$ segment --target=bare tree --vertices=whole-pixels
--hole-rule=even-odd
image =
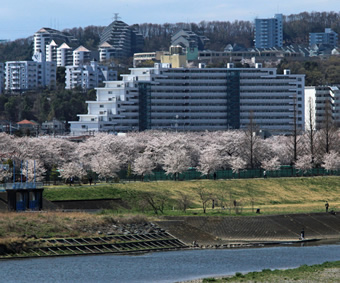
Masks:
[[[298,146],[300,130],[299,128],[298,119],[297,100],[296,93],[293,97],[293,128],[292,132],[293,144],[293,158],[295,163],[298,158]]]
[[[209,202],[213,199],[212,196],[211,192],[207,190],[207,189],[202,186],[199,186],[197,190],[197,195],[198,193],[201,202],[204,214],[206,213],[207,205],[208,207]]]
[[[256,159],[256,155],[255,155],[257,147],[259,146],[260,140],[261,139],[257,134],[258,130],[258,126],[256,124],[254,120],[254,114],[252,110],[249,114],[249,123],[246,130],[245,129],[244,146],[244,150],[246,153],[248,164],[250,168],[254,168],[258,160]]]
[[[139,195],[139,200],[150,207],[151,207],[155,214],[158,214],[158,212],[162,213],[163,215],[166,201],[167,198],[164,195],[150,192],[144,192]]]
[[[188,195],[183,193],[184,192],[180,192],[179,194],[178,205],[179,203],[179,207],[185,214],[187,209],[191,205],[191,201]]]
[[[309,151],[311,158],[311,162],[314,163],[315,155],[315,139],[316,135],[315,134],[316,130],[315,119],[315,105],[312,100],[312,98],[309,98],[308,103],[308,120],[306,124],[307,126],[306,132],[308,137],[309,145]]]
[[[336,138],[337,140],[337,130],[336,125],[334,121],[332,110],[333,105],[329,99],[328,98],[325,102],[324,113],[321,123],[319,126],[319,130],[321,135],[321,144],[323,147],[323,152],[328,153],[333,149],[333,143],[334,145]]]

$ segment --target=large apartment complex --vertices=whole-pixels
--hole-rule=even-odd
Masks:
[[[203,64],[198,68],[173,68],[168,64],[155,64],[155,68],[131,68],[131,73],[122,76],[123,81],[107,81],[104,88],[97,88],[97,101],[87,101],[88,107],[88,114],[79,114],[79,121],[71,121],[71,134],[80,134],[89,131],[100,131],[109,132],[120,131],[124,132],[134,130],[141,131],[150,129],[188,131],[217,130],[238,129],[247,127],[251,119],[262,130],[275,134],[289,134],[292,130],[295,122],[299,128],[304,129],[304,75],[293,75],[287,70],[282,74],[277,74],[276,68],[264,68],[258,63],[255,68],[234,68],[231,64],[226,68],[204,68]]]
[[[99,57],[103,60],[107,60],[111,58],[126,58],[134,55],[132,53],[139,52],[143,48],[144,40],[143,36],[139,33],[132,27],[131,27],[122,21],[118,21],[118,16],[113,22],[104,29],[100,37],[100,52],[101,52],[106,54]]]

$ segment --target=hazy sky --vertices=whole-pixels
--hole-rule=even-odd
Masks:
[[[106,26],[112,22],[115,13],[119,13],[120,19],[128,24],[155,23],[195,22],[216,20],[221,21],[247,20],[252,22],[256,17],[261,18],[273,17],[275,13],[281,13],[285,15],[296,14],[306,11],[310,12],[314,11],[321,12],[340,11],[340,4],[339,0],[259,0],[3,0],[0,6],[0,39],[10,39],[25,38],[32,35],[42,27],[49,27],[61,30],[66,28],[83,27],[91,25]]]

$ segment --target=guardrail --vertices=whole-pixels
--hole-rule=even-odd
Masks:
[[[25,182],[21,183],[17,182],[19,183],[10,183],[0,184],[0,190],[9,190],[26,189],[36,189],[43,188],[43,183],[41,182]]]

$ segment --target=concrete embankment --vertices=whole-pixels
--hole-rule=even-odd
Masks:
[[[189,245],[196,241],[200,245],[219,245],[231,243],[253,243],[286,242],[299,240],[301,230],[304,229],[306,239],[340,239],[340,215],[328,213],[312,213],[308,214],[267,215],[261,215],[248,217],[244,216],[216,217],[202,217],[198,216],[182,217],[165,217],[161,221],[157,221],[156,224],[176,237]]]

